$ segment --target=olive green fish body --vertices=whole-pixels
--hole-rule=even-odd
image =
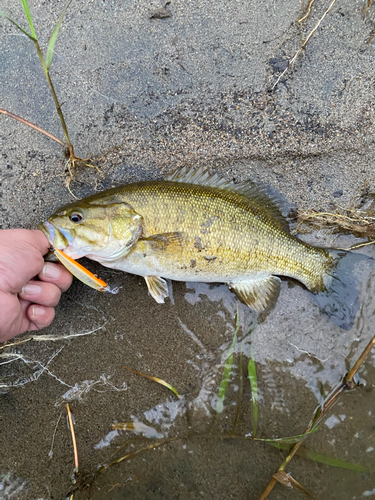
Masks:
[[[144,276],[149,274],[158,275],[175,280],[235,283],[244,280],[248,277],[278,275],[293,277],[304,283],[309,289],[318,290],[323,286],[322,277],[332,259],[326,250],[310,246],[291,235],[263,208],[242,194],[228,189],[170,181],[153,181],[132,184],[124,187],[116,193],[118,198],[131,205],[135,212],[143,215],[143,236],[121,262],[114,263],[113,267]],[[154,235],[161,235],[156,240]]]
[[[268,310],[276,303],[280,290],[280,276],[292,277],[303,283],[314,295],[316,302],[331,319],[342,328],[351,328],[359,305],[353,270],[367,258],[363,256],[310,246],[290,234],[288,225],[280,210],[280,201],[252,182],[237,185],[203,171],[182,169],[166,180],[133,183],[108,190],[63,207],[40,226],[54,248],[60,249],[74,259],[86,256],[108,267],[144,276],[150,293],[157,302],[162,303],[168,295],[168,288],[164,278],[183,281],[223,282],[229,285],[241,300],[257,311]]]

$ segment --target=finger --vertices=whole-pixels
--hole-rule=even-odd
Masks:
[[[60,288],[56,285],[52,283],[48,283],[40,281],[29,281],[22,289],[19,294],[20,298],[33,303],[45,306],[53,307],[57,305],[61,297],[61,292]]]
[[[6,292],[15,293],[19,292],[23,285],[42,270],[44,265],[43,255],[48,251],[48,240],[41,231],[32,231],[24,229],[11,229],[7,230],[1,230],[0,274],[0,289]]]
[[[53,307],[48,307],[36,304],[31,304],[28,308],[26,312],[27,316],[31,323],[29,327],[29,331],[41,329],[50,325],[53,320],[55,315],[55,311]]]
[[[71,273],[62,265],[49,262],[46,262],[42,270],[38,275],[39,279],[45,282],[53,283],[53,284],[57,285],[62,292],[66,291],[70,286],[72,282],[73,277]]]
[[[32,237],[34,244],[42,254],[43,255],[45,255],[48,251],[51,245],[50,244],[46,236],[40,229],[36,230],[29,231],[29,233],[32,233]]]
[[[20,303],[17,296],[18,295],[7,293],[0,291],[0,309],[2,313],[1,315],[0,330],[0,342],[4,342],[12,338],[21,332],[22,328],[22,313]],[[6,310],[6,314],[4,313]]]

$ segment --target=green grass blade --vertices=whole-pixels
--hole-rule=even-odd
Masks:
[[[36,41],[37,39],[37,37],[33,24],[27,0],[22,0],[22,4],[27,18],[28,20],[32,35]]]
[[[4,12],[0,11],[0,16],[4,17],[5,18],[18,28],[21,31],[31,39],[31,40],[36,41],[36,38],[35,38],[11,18],[7,16]]]
[[[229,351],[230,353],[225,363],[223,372],[223,376],[220,385],[218,393],[217,407],[216,409],[217,413],[222,413],[224,406],[224,401],[226,394],[231,374],[233,362],[234,352],[234,347],[236,339],[236,334],[235,334],[231,345]]]
[[[357,464],[347,462],[343,460],[330,457],[317,453],[301,445],[296,454],[304,458],[309,459],[315,462],[320,463],[334,467],[346,469],[361,473],[372,473],[375,471],[373,469]],[[280,449],[289,451],[290,447],[288,444],[279,443],[275,442],[267,442],[272,446]]]
[[[256,435],[258,419],[258,388],[255,362],[253,358],[253,352],[251,348],[251,357],[248,362],[248,376],[249,378],[252,397],[253,411],[253,436],[255,437]]]
[[[28,4],[27,0],[22,0],[22,4],[31,30],[32,36],[34,40],[37,40],[37,36],[34,28],[32,19]]]
[[[54,48],[57,38],[60,27],[64,17],[65,17],[66,12],[72,1],[73,0],[70,0],[66,7],[62,13],[52,33],[48,43],[47,51],[46,56],[46,60],[45,58],[47,69],[49,70],[51,66],[52,62],[53,52]]]
[[[239,329],[239,311],[237,307],[236,327],[233,339],[230,347],[228,356],[224,366],[223,375],[219,388],[218,395],[217,405],[216,409],[217,413],[222,413],[224,406],[224,401],[226,394],[231,374],[233,362],[234,354],[234,349],[237,338],[237,334]]]
[[[277,445],[288,445],[296,443],[300,441],[303,441],[306,437],[315,432],[320,428],[316,428],[306,433],[294,436],[282,438],[276,438],[272,439],[268,438],[265,439],[261,438],[255,438],[256,441],[262,441],[275,446],[280,447]]]
[[[340,468],[347,469],[359,472],[371,472],[369,468],[362,466],[358,464],[354,464],[346,461],[330,457],[325,456],[308,449],[304,447],[300,447],[299,451],[299,455],[305,458],[310,459],[316,462],[331,466]]]

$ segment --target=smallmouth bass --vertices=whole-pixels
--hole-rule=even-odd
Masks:
[[[267,194],[263,188],[251,182],[235,184],[201,170],[183,168],[164,181],[144,181],[116,187],[62,207],[38,228],[45,233],[53,248],[61,250],[73,259],[85,256],[107,267],[143,276],[152,297],[160,304],[169,295],[166,280],[216,282],[226,283],[245,304],[257,311],[270,310],[276,302],[280,291],[280,276],[290,277],[298,280],[310,290],[321,309],[341,328],[350,329],[360,306],[354,269],[370,258],[363,255],[311,246],[290,234],[287,221],[281,214],[279,200]]]

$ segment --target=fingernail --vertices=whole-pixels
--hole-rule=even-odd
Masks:
[[[33,307],[32,305],[32,311],[31,316],[36,317],[44,315],[46,313],[46,309],[43,307],[38,305],[34,305]]]
[[[21,291],[21,295],[37,295],[41,292],[41,288],[38,284],[34,284],[28,283],[23,287]]]
[[[60,278],[61,274],[61,271],[58,266],[55,265],[50,263],[46,263],[43,268],[42,272],[42,276],[47,278],[56,279]]]

